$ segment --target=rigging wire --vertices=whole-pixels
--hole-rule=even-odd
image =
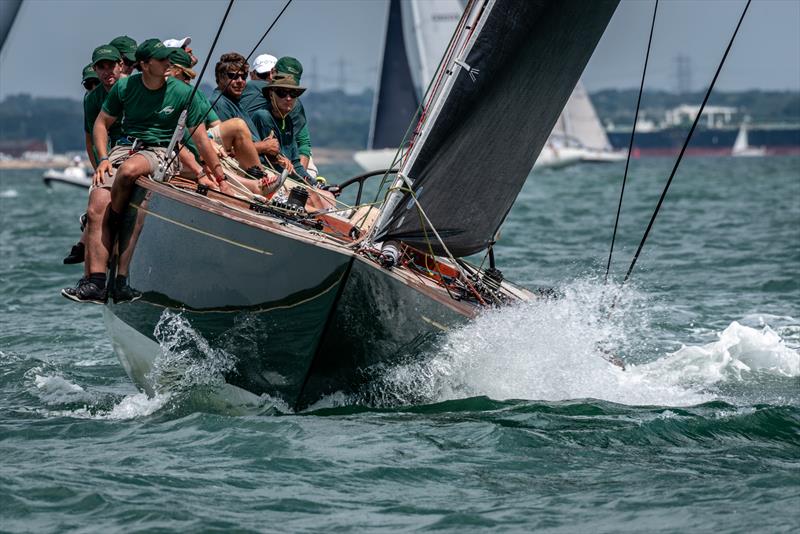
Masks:
[[[191,105],[193,99],[199,88],[200,82],[201,81],[212,56],[214,50],[235,0],[230,0],[215,36],[208,54],[204,62],[199,76],[196,83],[193,87],[185,109],[188,110]],[[181,141],[178,145],[177,149],[171,156],[164,168],[169,169],[178,155],[180,151],[186,144]],[[208,111],[201,122],[203,124],[208,113]],[[194,133],[194,129],[189,136],[190,138]]]
[[[623,178],[611,242],[605,275],[605,281],[607,284],[619,221],[623,199],[627,178],[637,122],[639,114],[645,79],[651,47],[658,6],[658,0],[655,1],[646,55],[640,85],[632,131],[631,133]]]
[[[643,247],[648,237],[663,202],[690,140],[704,109],[730,50],[752,0],[748,0],[743,10],[736,27],[732,35],[714,76],[708,88],[702,103],[686,138],[654,211],[647,227],[622,283],[625,284],[629,278],[634,268]]]
[[[292,2],[292,0],[288,0],[254,47],[245,59],[245,62],[247,62],[275,25]],[[194,94],[199,86],[204,71],[212,56],[213,50],[226,19],[234,0],[230,0],[230,3],[221,24],[211,49],[206,59],[198,81],[194,88],[192,95]],[[192,137],[201,124],[204,124],[207,117],[210,112],[223,95],[225,90],[233,81],[229,79],[225,87],[211,104],[202,118],[187,137]],[[178,148],[172,156],[169,162],[170,166],[177,156],[181,149],[185,146],[186,142],[181,142]]]

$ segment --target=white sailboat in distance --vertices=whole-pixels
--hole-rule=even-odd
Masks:
[[[388,6],[382,58],[370,125],[367,150],[354,153],[354,160],[365,170],[383,169],[398,165],[403,155],[394,161],[409,123],[419,106],[463,10],[460,0],[390,0]],[[625,152],[613,151],[609,141],[583,85],[579,81],[557,124],[534,164],[534,169],[562,167],[580,162],[611,162],[625,159]]]
[[[749,146],[748,132],[746,122],[746,118],[741,124],[731,152],[732,157],[761,157],[766,155],[766,147],[762,146],[756,147]]]

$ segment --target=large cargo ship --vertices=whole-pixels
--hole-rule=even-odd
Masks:
[[[791,154],[800,155],[800,126],[749,126],[748,132],[750,146],[766,147],[768,155]],[[689,126],[673,126],[668,128],[645,131],[637,131],[634,140],[634,153],[653,156],[674,154],[679,151],[689,131]],[[687,155],[725,155],[730,154],[739,130],[737,127],[712,128],[697,128],[687,149]],[[608,132],[609,141],[615,149],[627,149],[630,141],[630,131],[617,130]]]
[[[727,155],[731,153],[740,130],[746,125],[748,144],[752,147],[763,147],[767,155],[790,154],[800,154],[800,124],[751,124],[748,116],[741,109],[719,106],[707,106],[687,148],[687,155]],[[635,155],[671,155],[677,153],[683,144],[699,107],[690,105],[682,105],[666,111],[662,121],[657,125],[650,121],[643,120],[638,123],[633,147]],[[627,149],[630,141],[631,126],[612,128],[607,132],[609,140],[615,149]]]

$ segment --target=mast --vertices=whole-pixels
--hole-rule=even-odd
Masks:
[[[421,249],[431,247],[436,255],[448,250],[457,257],[473,254],[488,247],[510,209],[618,4],[618,0],[597,0],[586,3],[555,0],[473,0],[462,15],[454,43],[434,78],[437,82],[425,106],[424,119],[375,227],[374,241],[397,240]],[[430,241],[433,227],[441,238],[441,243]]]

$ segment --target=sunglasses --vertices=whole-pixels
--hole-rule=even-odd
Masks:
[[[303,92],[299,90],[288,89],[284,88],[275,88],[274,91],[278,98],[285,98],[290,96],[294,99],[298,98]]]
[[[91,91],[92,90],[97,86],[98,86],[100,82],[95,80],[87,80],[82,84],[87,91]]]
[[[243,72],[226,72],[226,75],[229,80],[238,80],[236,79],[246,80],[247,76],[247,74]]]

